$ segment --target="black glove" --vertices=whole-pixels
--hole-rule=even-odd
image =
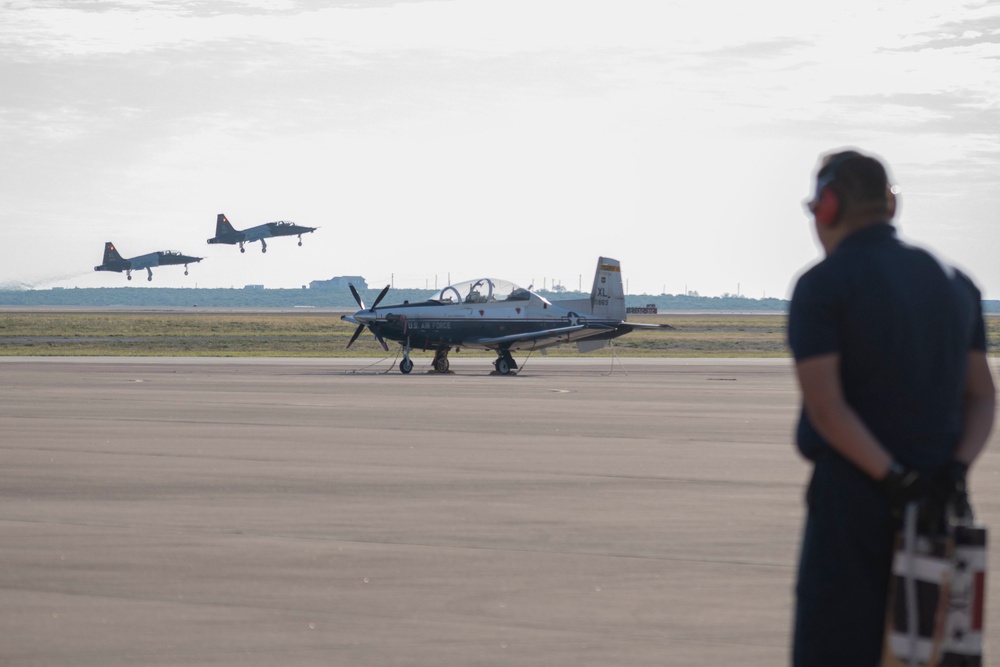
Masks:
[[[944,506],[948,506],[958,518],[971,515],[971,509],[968,498],[967,477],[968,465],[956,460],[935,471],[931,492],[934,500]]]
[[[929,481],[925,474],[894,461],[884,477],[878,483],[888,497],[894,516],[901,517],[904,509],[909,502],[920,499],[928,493]]]

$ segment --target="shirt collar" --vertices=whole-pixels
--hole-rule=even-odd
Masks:
[[[842,240],[840,247],[857,245],[875,242],[896,237],[897,229],[890,223],[887,222],[883,223],[876,223],[854,232]]]

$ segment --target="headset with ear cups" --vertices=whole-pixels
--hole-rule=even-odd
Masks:
[[[841,212],[840,194],[835,190],[834,183],[837,178],[837,171],[845,162],[856,157],[861,157],[861,154],[855,151],[845,151],[834,158],[820,169],[817,175],[815,194],[809,206],[817,221],[825,226],[833,225],[839,217]]]

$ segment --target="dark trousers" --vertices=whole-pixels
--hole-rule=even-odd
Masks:
[[[898,526],[891,513],[888,501],[878,485],[859,469],[834,452],[827,452],[817,460],[807,494],[808,510],[802,544],[797,584],[793,660],[793,667],[877,667],[882,653],[885,616],[895,532]]]

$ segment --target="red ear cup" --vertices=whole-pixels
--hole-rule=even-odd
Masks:
[[[815,219],[822,224],[826,226],[830,226],[836,222],[840,213],[840,206],[839,197],[830,187],[826,187],[821,190],[818,200],[815,205],[814,212]]]

